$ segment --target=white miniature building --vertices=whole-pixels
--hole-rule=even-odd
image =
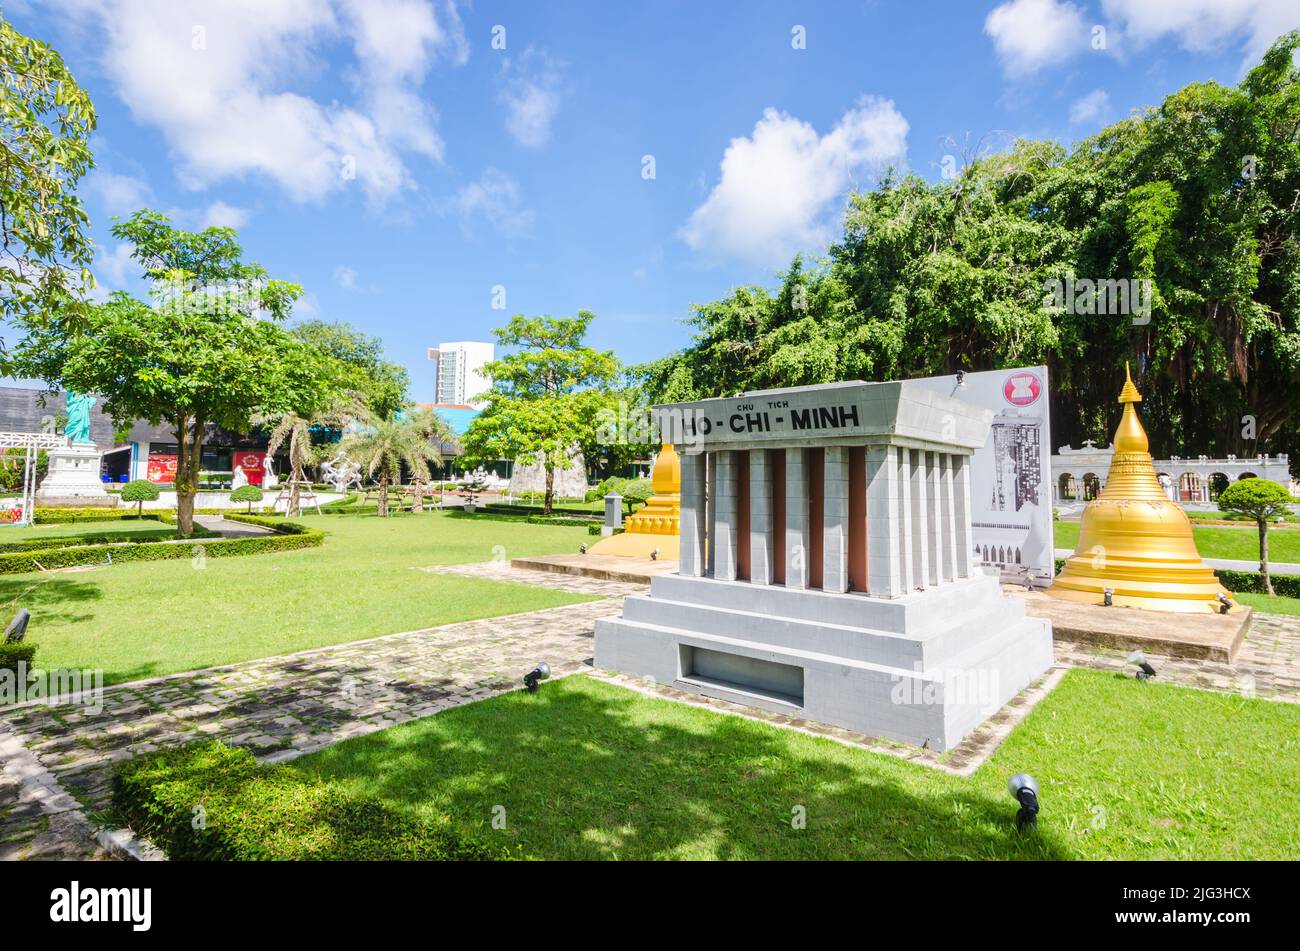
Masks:
[[[1023,601],[1003,595],[997,578],[972,563],[968,457],[987,440],[992,413],[910,382],[850,383],[759,392],[655,408],[663,432],[681,457],[681,559],[678,573],[654,577],[649,594],[627,597],[622,616],[596,622],[595,664],[695,692],[940,750],[950,748],[1052,665],[1051,623],[1024,616]]]
[[[1292,483],[1287,454],[1240,457],[1232,455],[1220,460],[1206,456],[1154,460],[1158,481],[1171,501],[1208,505],[1222,488],[1235,481],[1255,477],[1273,481],[1290,490]],[[1100,448],[1087,440],[1079,450],[1063,445],[1051,459],[1054,496],[1058,502],[1088,501],[1097,496],[1104,487],[1113,454],[1113,447]]]

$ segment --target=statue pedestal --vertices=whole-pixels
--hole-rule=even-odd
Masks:
[[[73,444],[48,451],[49,466],[47,474],[35,494],[36,504],[46,506],[91,506],[116,507],[118,497],[107,494],[101,480],[101,452],[92,444]]]

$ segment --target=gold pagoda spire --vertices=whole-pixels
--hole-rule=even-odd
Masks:
[[[1221,604],[1218,595],[1231,596],[1198,554],[1187,513],[1167,496],[1158,479],[1148,448],[1149,442],[1135,408],[1142,398],[1126,365],[1126,380],[1118,400],[1125,408],[1113,442],[1114,453],[1104,488],[1086,507],[1081,520],[1078,546],[1047,593],[1059,598],[1101,605],[1109,588],[1113,604],[1152,610],[1179,612],[1217,612]]]
[[[642,508],[625,522],[623,533],[603,539],[587,551],[597,554],[647,558],[657,549],[659,559],[678,561],[680,549],[680,459],[671,444],[663,443],[651,471],[652,496]]]

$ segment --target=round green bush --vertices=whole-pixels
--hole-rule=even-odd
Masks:
[[[158,486],[147,480],[134,480],[125,484],[122,488],[120,496],[123,502],[137,502],[137,514],[142,513],[142,506],[144,501],[156,501],[160,496],[160,490]]]
[[[251,484],[247,484],[238,488],[231,492],[230,497],[231,501],[238,502],[242,501],[248,503],[248,512],[251,513],[251,504],[255,502],[260,502],[264,497],[263,493],[259,487]]]

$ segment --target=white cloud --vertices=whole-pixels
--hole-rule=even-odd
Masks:
[[[1046,66],[1063,62],[1088,48],[1091,38],[1090,28],[1085,22],[1081,10],[1072,3],[1055,0],[1009,0],[992,9],[985,21],[984,30],[992,39],[1007,76],[1024,77]]]
[[[231,205],[221,200],[217,200],[208,205],[202,216],[202,227],[227,227],[237,229],[243,226],[248,220],[248,213],[246,209]]]
[[[437,56],[462,63],[466,52],[459,19],[451,3],[436,9],[426,0],[230,0],[218,4],[197,0],[67,0],[62,9],[78,23],[88,23],[101,34],[103,71],[136,120],[159,128],[177,162],[181,182],[197,189],[229,178],[265,177],[299,201],[318,200],[355,182],[375,201],[387,198],[410,181],[402,155],[411,151],[437,160],[444,146],[434,127],[434,114],[419,98],[419,86]],[[352,79],[360,101],[356,106],[319,102],[297,91],[324,72],[317,50],[350,40],[357,63]]]
[[[340,266],[334,270],[334,278],[339,286],[347,290],[355,290],[357,286],[357,275],[355,270],[347,266]]]
[[[533,213],[522,206],[518,182],[511,176],[493,167],[487,167],[478,180],[459,189],[450,206],[460,215],[463,224],[469,229],[478,221],[484,221],[506,236],[519,236],[530,232],[533,222]]]
[[[1103,90],[1097,89],[1074,101],[1069,109],[1069,120],[1072,124],[1081,125],[1095,122],[1104,118],[1109,111],[1110,105],[1108,94]]]
[[[501,88],[498,99],[507,109],[505,124],[507,130],[520,144],[530,147],[540,147],[549,140],[551,123],[559,109],[562,97],[562,65],[543,52],[529,47],[517,61],[507,59],[502,65]]]
[[[1103,0],[1102,7],[1105,14],[1121,24],[1126,38],[1140,46],[1169,36],[1175,38],[1185,49],[1195,52],[1213,52],[1235,44],[1241,44],[1248,64],[1253,64],[1279,35],[1300,26],[1300,5],[1294,0]]]
[[[901,159],[905,153],[908,124],[891,101],[868,97],[844,115],[832,130],[821,137],[810,124],[769,107],[748,138],[733,138],[721,159],[721,180],[678,233],[693,250],[744,258],[770,264],[779,263],[795,251],[824,245],[829,235],[827,213],[833,201],[851,185],[856,170],[873,168]]]
[[[128,215],[148,205],[152,199],[152,192],[148,183],[141,179],[128,175],[114,173],[103,169],[96,169],[86,178],[86,188],[89,193],[97,197],[110,215]]]

